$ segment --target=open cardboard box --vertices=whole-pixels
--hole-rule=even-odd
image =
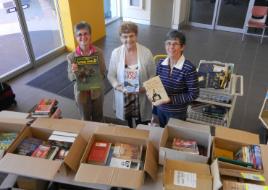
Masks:
[[[264,127],[268,129],[268,111],[267,107],[268,101],[268,91],[267,91],[262,107],[259,115],[259,119],[260,119],[264,126]]]
[[[0,152],[0,157],[1,159],[5,152],[9,152],[13,144],[15,144],[19,137],[21,133],[27,125],[27,123],[30,121],[26,119],[18,119],[4,118],[0,118],[0,133],[11,132],[17,133],[17,137],[11,144],[8,148],[8,149],[4,151],[2,149]]]
[[[5,156],[0,161],[0,171],[6,173],[11,173],[23,176],[37,178],[47,180],[52,180],[57,172],[61,167],[65,167],[73,171],[78,170],[79,162],[83,154],[83,152],[87,144],[87,138],[83,137],[79,134],[76,138],[70,149],[68,154],[63,161],[54,160],[50,160],[15,154],[14,152],[18,146],[25,138],[30,137],[35,137],[46,141],[55,129],[60,131],[78,133],[86,125],[81,121],[76,120],[72,123],[70,119],[65,120],[65,119],[60,120],[54,119],[38,119],[29,127],[25,128],[17,139],[12,145]]]
[[[186,190],[190,189],[201,190],[212,190],[213,184],[213,179],[210,170],[210,166],[206,164],[202,163],[198,163],[190,162],[182,160],[172,160],[166,159],[168,160],[165,160],[164,168],[163,183],[163,189],[166,190]]]
[[[187,122],[180,120],[171,118],[168,123],[166,127],[165,127],[160,141],[159,158],[159,163],[163,165],[165,159],[180,160],[186,160],[194,162],[207,163],[210,157],[210,152],[212,141],[212,139],[210,131],[210,127],[206,125],[199,124]],[[182,151],[175,150],[171,148],[171,145],[174,137],[183,139],[184,140],[196,140],[198,145],[202,145],[206,150],[206,156],[193,154]]]
[[[268,154],[268,146],[259,144],[259,136],[255,134],[247,132],[234,129],[227,128],[221,127],[217,127],[215,130],[215,135],[213,143],[212,154],[212,160],[216,159],[215,152],[215,147],[221,148],[232,151],[232,152],[236,152],[243,146],[248,145],[252,145],[256,144],[260,146],[261,150],[261,155],[263,167],[263,170],[258,170],[241,166],[224,162],[220,161],[218,161],[218,165],[220,169],[222,169],[241,170],[249,172],[254,172],[261,173],[264,177],[266,179],[265,184],[268,184],[268,162],[267,158]]]
[[[81,162],[79,169],[75,177],[75,181],[82,182],[112,186],[122,187],[134,189],[139,189],[142,185],[144,181],[145,173],[149,174],[152,179],[157,179],[157,152],[149,140],[148,141],[149,132],[144,130],[126,128],[124,127],[111,126],[98,127],[95,132],[90,139],[87,146],[83,156]],[[95,140],[100,140],[114,143],[116,142],[143,145],[143,149],[146,151],[145,154],[144,166],[143,170],[125,169],[106,166],[89,164],[86,161],[91,147]]]

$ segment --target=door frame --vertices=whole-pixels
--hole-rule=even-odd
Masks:
[[[223,26],[217,24],[218,22],[219,17],[221,8],[221,5],[223,0],[216,0],[215,3],[213,14],[212,24],[205,24],[194,22],[189,22],[190,25],[193,26],[201,28],[203,28],[215,30],[219,30],[226,31],[230,32],[243,33],[244,27],[245,29],[246,22],[249,18],[251,15],[251,11],[250,11],[254,5],[255,0],[249,0],[249,3],[247,12],[244,23],[243,28],[238,28]]]
[[[29,32],[26,19],[24,13],[21,2],[21,0],[11,0],[13,1],[15,6],[16,6],[16,13],[18,17],[18,23],[21,29],[21,32],[23,36],[23,41],[24,41],[27,54],[29,61],[29,63],[25,63],[25,64],[6,73],[0,76],[0,81],[5,81],[9,80],[30,69],[39,65],[46,63],[51,60],[58,56],[64,52],[65,52],[65,46],[62,28],[61,25],[61,20],[59,15],[58,19],[59,17],[59,23],[60,27],[59,28],[62,42],[62,46],[61,46],[57,48],[52,51],[48,52],[37,59],[34,54],[33,48],[32,46]],[[55,2],[55,6],[57,13],[58,15],[59,13],[58,2]]]

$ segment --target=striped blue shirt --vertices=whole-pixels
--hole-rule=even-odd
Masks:
[[[171,73],[171,71],[168,58],[163,61],[163,62],[158,64],[157,69],[157,75],[159,75],[167,93],[171,100],[171,103],[163,104],[157,107],[159,109],[162,111],[171,112],[175,112],[180,113],[186,116],[187,110],[187,106],[194,100],[199,96],[199,92],[198,79],[196,69],[194,65],[189,61],[185,60],[183,54],[177,63],[173,68]]]

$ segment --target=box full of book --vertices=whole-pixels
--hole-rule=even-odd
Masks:
[[[90,139],[81,161],[79,169],[75,177],[75,181],[82,182],[100,184],[112,186],[116,186],[134,189],[139,189],[142,185],[144,181],[145,173],[149,174],[150,177],[155,180],[157,176],[157,152],[150,141],[148,139],[149,132],[144,130],[126,128],[126,127],[111,125],[113,126],[108,126],[98,127]],[[93,161],[92,150],[96,149],[96,145],[100,143],[103,147],[103,150],[101,150],[101,154],[99,163]],[[89,172],[94,171],[96,172]]]
[[[78,125],[78,129],[74,126],[69,125],[73,123],[85,123],[81,121],[66,120],[50,119],[39,119],[30,126],[24,129],[12,148],[0,161],[0,172],[13,173],[18,175],[48,180],[52,180],[62,166],[67,170],[74,171],[78,169],[80,159],[87,144],[87,138],[83,137],[79,132],[83,128]],[[74,121],[69,123],[66,121]]]
[[[212,139],[209,126],[200,124],[192,123],[176,119],[171,118],[166,126],[163,130],[162,135],[160,138],[159,159],[159,164],[164,164],[164,159],[182,160],[186,160],[190,161],[195,162],[207,163],[210,157],[210,148],[211,150]]]

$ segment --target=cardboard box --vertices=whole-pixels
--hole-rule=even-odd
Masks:
[[[262,107],[259,115],[259,119],[260,119],[264,126],[264,127],[268,129],[268,108],[267,110],[268,106],[268,91],[267,91]]]
[[[179,160],[185,160],[194,162],[207,163],[210,157],[210,153],[212,141],[212,139],[210,131],[210,127],[206,125],[199,124],[187,122],[180,120],[171,118],[168,123],[166,127],[165,127],[160,141],[159,158],[159,164],[164,164],[164,160],[166,159]],[[193,140],[197,141],[197,144],[202,146],[206,148],[206,152],[207,152],[205,156],[201,155],[193,154],[182,151],[175,150],[171,148],[171,144],[173,140],[174,137],[179,138],[186,140]]]
[[[163,181],[164,190],[185,190],[189,189],[202,190],[212,190],[212,178],[209,165],[201,163],[197,163],[180,160],[172,160],[166,159],[168,160],[165,160],[164,170]]]
[[[213,140],[212,153],[212,160],[216,159],[215,150],[214,152],[215,148],[217,148],[224,149],[232,152],[235,153],[243,146],[258,144],[259,144],[259,136],[256,134],[239,130],[222,127],[216,127],[215,130],[215,136]],[[219,162],[220,167],[242,170],[253,171],[259,171],[254,169],[249,168],[220,161]],[[262,150],[262,147],[261,152],[266,150]],[[263,157],[262,160],[264,160]]]
[[[149,135],[148,131],[115,126],[104,126],[102,127],[98,127],[97,129],[90,139],[88,143],[87,147],[81,160],[81,163],[78,171],[75,177],[75,181],[113,186],[129,188],[134,189],[138,189],[142,186],[146,172],[153,179],[157,179],[157,152],[151,143],[148,139]],[[144,169],[142,170],[125,169],[106,166],[97,165],[89,164],[85,163],[92,144],[93,144],[95,140],[103,140],[109,142],[115,143],[116,142],[143,145],[143,149],[146,151],[145,156],[144,165]]]
[[[48,181],[41,180],[30,178],[23,177],[19,176],[17,179],[17,184],[18,188],[26,190],[46,190],[48,186]]]
[[[22,131],[23,131],[29,121],[30,120],[24,119],[18,119],[4,118],[0,118],[0,133],[9,132],[13,132],[17,133],[17,137],[11,144],[8,149],[4,151],[0,150],[0,157],[1,159],[5,152],[9,152],[13,144],[15,144]]]
[[[76,138],[70,149],[68,154],[63,161],[55,160],[50,160],[15,154],[14,152],[19,144],[27,137],[35,137],[40,139],[47,140],[48,138],[54,130],[58,130],[68,132],[78,133],[85,125],[82,121],[67,120],[47,119],[38,119],[29,127],[25,128],[17,139],[15,143],[13,143],[8,152],[0,161],[0,171],[6,173],[11,173],[23,176],[37,178],[47,180],[52,180],[59,169],[63,166],[75,172],[78,169],[80,160],[83,154],[83,152],[87,144],[87,140],[85,139],[79,134]]]
[[[242,178],[236,175],[238,174],[245,173],[251,174],[262,175],[266,181],[261,184],[268,184],[268,162],[267,158],[268,154],[268,145],[259,145],[259,136],[255,134],[247,132],[229,128],[217,127],[215,130],[215,136],[213,141],[212,152],[212,156],[213,162],[211,166],[211,170],[213,177],[218,180],[214,180],[214,189],[222,188],[223,182],[220,176],[221,170],[225,169],[230,172],[227,176],[236,177]],[[232,151],[232,152],[236,152],[243,146],[248,145],[258,144],[261,149],[261,155],[263,166],[263,170],[258,170],[244,167],[232,164],[219,161],[216,158],[214,150],[216,146],[217,147]],[[243,180],[247,182],[245,178]]]

